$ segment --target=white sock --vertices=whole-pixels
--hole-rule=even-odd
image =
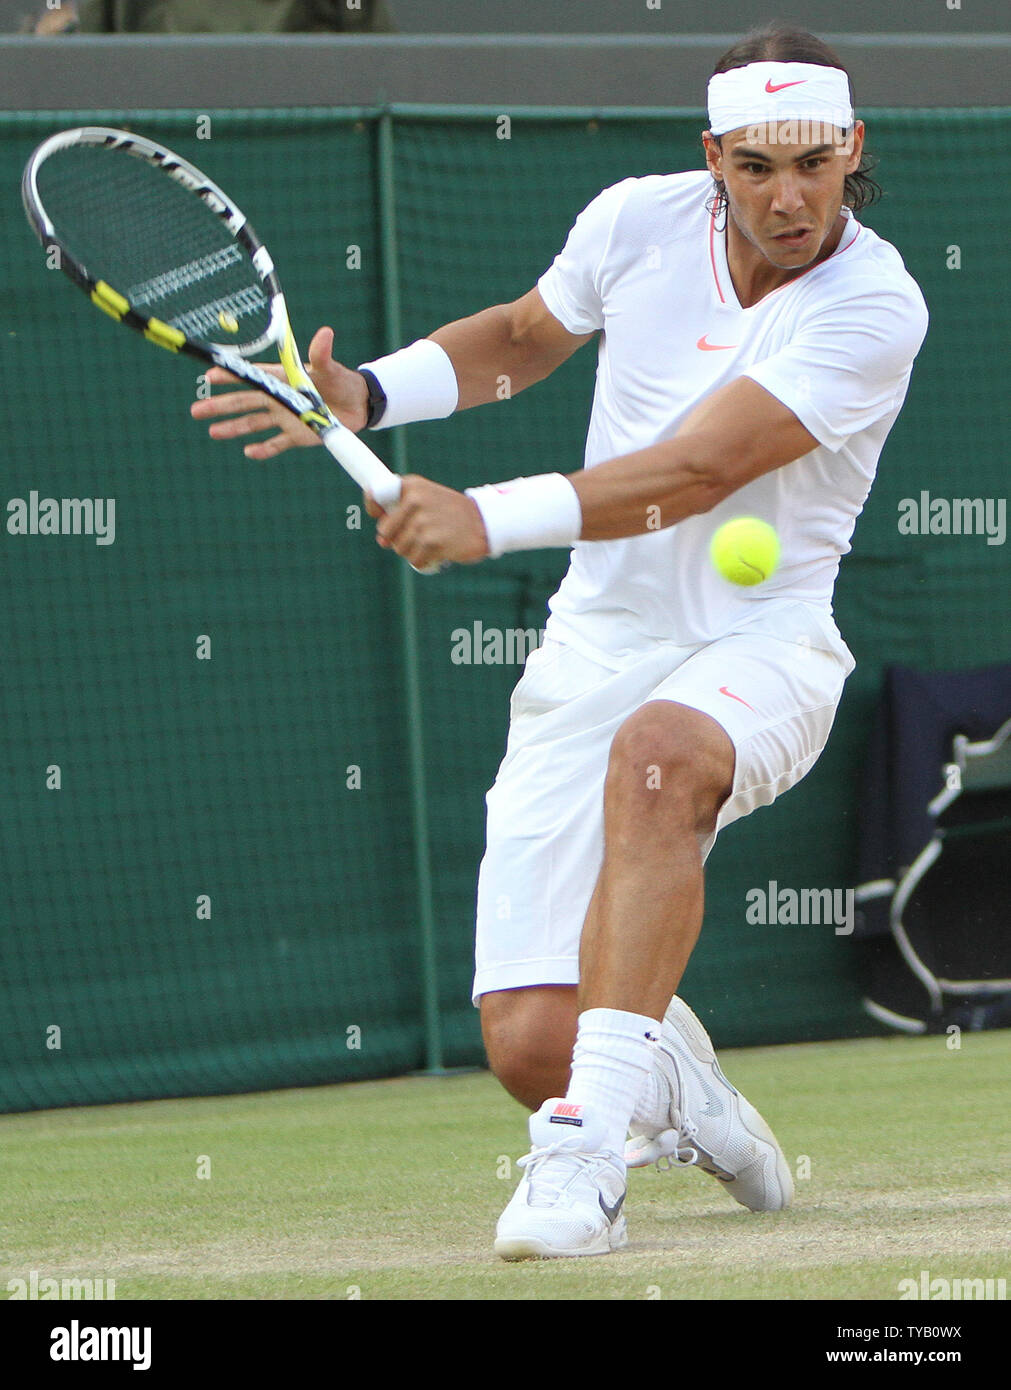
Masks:
[[[570,1082],[566,1097],[570,1102],[591,1107],[593,1115],[605,1126],[604,1149],[620,1156],[623,1152],[633,1108],[645,1081],[653,1069],[653,1059],[661,1028],[659,1021],[639,1014],[597,1007],[580,1013]]]
[[[668,1128],[670,1122],[671,1088],[660,1072],[654,1069],[646,1077],[635,1101],[630,1123],[634,1131],[637,1125],[648,1131],[661,1131]]]

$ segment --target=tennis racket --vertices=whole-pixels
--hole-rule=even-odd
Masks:
[[[223,191],[192,164],[158,143],[120,129],[84,127],[61,132],[45,140],[31,155],[22,177],[22,198],[28,220],[50,259],[105,313],[161,347],[224,368],[240,380],[263,391],[309,426],[353,480],[386,510],[400,498],[401,480],[352,432],[337,420],[304,370],[273,260],[242,212]],[[275,348],[288,381],[283,381],[247,359]],[[439,565],[420,572],[438,573]]]

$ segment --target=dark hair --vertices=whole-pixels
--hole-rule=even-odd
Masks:
[[[852,103],[852,81],[845,66],[829,46],[807,31],[773,22],[762,28],[752,30],[720,58],[713,69],[715,75],[758,61],[803,62],[839,69],[845,73],[849,83]],[[877,161],[865,154],[856,172],[846,176],[844,184],[844,202],[857,212],[882,197],[882,187],[869,175]],[[717,218],[727,207],[727,196],[723,182],[714,179],[715,191],[708,204]],[[721,137],[714,137],[719,145]]]

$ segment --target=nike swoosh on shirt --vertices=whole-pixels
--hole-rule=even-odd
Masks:
[[[751,705],[740,697],[734,694],[725,686],[719,688],[719,693],[723,694],[741,703],[751,710],[757,713]]]
[[[707,335],[703,335],[697,342],[696,346],[699,350],[706,351],[729,350],[735,349],[737,345],[721,345],[708,343]]]
[[[788,87],[795,85],[803,85],[808,79],[802,79],[780,84],[772,84],[771,79],[766,82],[765,91],[770,94],[773,94]]]

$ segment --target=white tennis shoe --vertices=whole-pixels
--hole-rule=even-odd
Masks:
[[[561,1099],[549,1099],[530,1119],[531,1152],[517,1161],[525,1170],[520,1184],[498,1222],[495,1252],[505,1260],[606,1254],[627,1244],[626,1220],[621,1210],[626,1190],[626,1170],[622,1156],[601,1150],[603,1129],[584,1108]]]
[[[717,1179],[738,1202],[753,1211],[775,1211],[789,1206],[794,1192],[791,1169],[773,1133],[758,1111],[727,1081],[720,1068],[707,1032],[691,1009],[675,995],[664,1018],[657,1056],[659,1068],[671,1087],[669,1127],[653,1130],[630,1139],[625,1151],[626,1167],[696,1165]]]

